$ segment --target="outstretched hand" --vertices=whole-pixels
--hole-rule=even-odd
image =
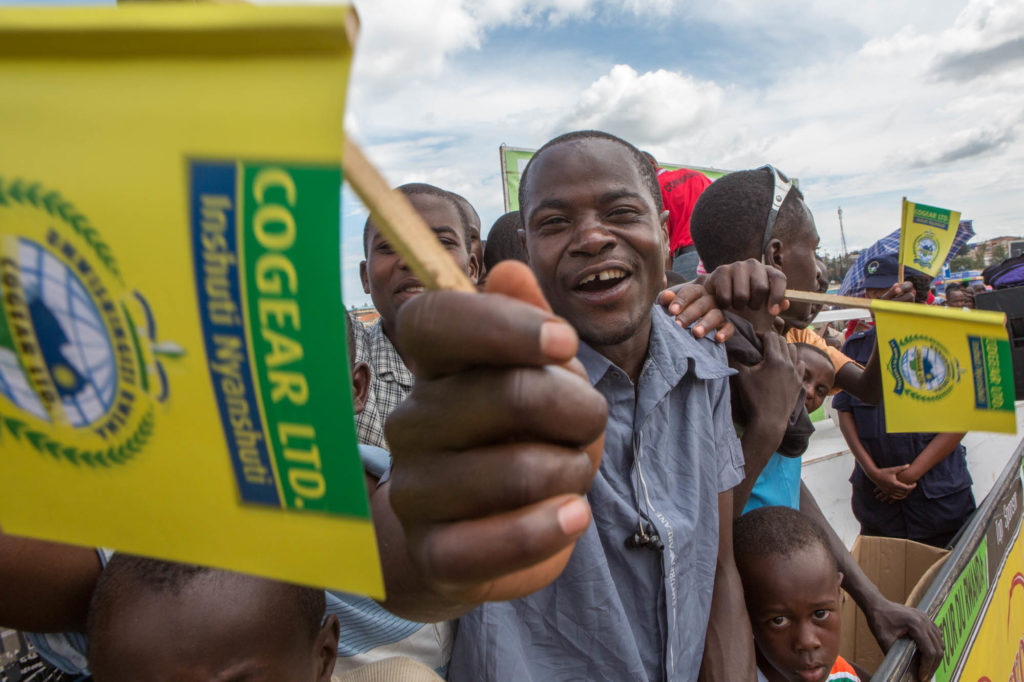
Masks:
[[[397,328],[398,345],[417,379],[412,393],[388,419],[386,429],[394,460],[390,484],[390,505],[403,526],[409,555],[426,584],[436,594],[465,605],[522,597],[544,587],[561,573],[577,540],[591,523],[590,507],[584,497],[600,464],[607,413],[606,400],[592,387],[575,357],[579,339],[571,326],[551,312],[530,269],[510,260],[491,271],[484,294],[432,291],[410,300],[400,311]]]

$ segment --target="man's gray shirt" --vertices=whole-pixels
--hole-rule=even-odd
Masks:
[[[697,340],[678,326],[659,306],[655,306],[648,353],[636,388],[622,370],[583,343],[578,354],[595,388],[607,398],[609,413],[602,464],[588,495],[595,520],[578,542],[563,574],[545,589],[516,601],[484,604],[460,619],[449,674],[450,681],[474,680],[696,680],[700,666],[714,580],[718,541],[718,494],[734,487],[743,479],[743,458],[731,417],[725,350],[708,340]],[[649,520],[664,544],[664,551],[625,547],[625,541],[637,528],[639,509],[645,527]]]

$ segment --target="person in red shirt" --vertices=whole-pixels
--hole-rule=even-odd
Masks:
[[[655,168],[665,209],[669,211],[669,247],[672,258],[672,270],[682,275],[687,282],[696,278],[699,259],[690,234],[690,216],[699,195],[711,184],[711,180],[698,171],[683,168],[672,171],[661,168],[654,157],[648,152],[643,153]]]

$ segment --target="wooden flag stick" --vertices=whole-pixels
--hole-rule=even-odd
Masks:
[[[900,230],[900,241],[898,271],[898,275],[897,282],[901,284],[904,280],[904,259],[906,255],[904,251],[904,244],[906,236],[907,212],[908,203],[905,196],[902,200],[901,225]]]
[[[792,301],[812,303],[818,303],[847,308],[855,308],[870,309],[871,305],[870,299],[845,296],[787,289],[785,292],[785,297]]]
[[[390,245],[404,260],[410,269],[426,288],[476,292],[477,289],[442,246],[433,232],[426,224],[402,193],[391,189],[387,182],[365,156],[360,148],[346,136],[342,164],[345,178],[369,210],[375,227],[386,237]]]

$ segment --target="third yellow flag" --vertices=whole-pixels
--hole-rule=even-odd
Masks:
[[[959,224],[961,213],[931,206],[909,202],[904,198],[902,204],[902,216],[899,261],[902,265],[925,273],[932,277],[938,276],[949,255]]]

